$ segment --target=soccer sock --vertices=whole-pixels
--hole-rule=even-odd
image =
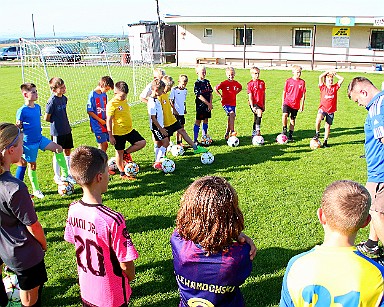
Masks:
[[[28,172],[28,176],[30,180],[32,187],[33,191],[35,191],[40,190],[38,181],[37,174],[36,170],[31,170],[29,167]]]
[[[289,130],[289,136],[292,137],[294,131],[293,130]]]
[[[203,123],[202,128],[203,128],[202,132],[203,130],[203,135],[207,135],[208,133],[208,123]]]
[[[157,162],[157,159],[158,153],[160,149],[161,148],[157,147],[157,146],[155,143],[154,150],[155,158],[155,162]]]
[[[70,174],[70,156],[65,156],[65,159],[68,171],[68,174]]]
[[[366,246],[370,248],[374,248],[374,247],[378,246],[378,241],[374,241],[370,239],[368,239],[365,243]]]
[[[195,124],[193,129],[194,133],[194,142],[197,142],[198,141],[198,137],[200,128],[200,126]]]
[[[58,163],[57,164],[57,160],[55,155],[54,153],[52,161],[54,173],[54,176],[59,179],[60,177],[60,167]]]
[[[158,148],[156,157],[155,162],[160,162],[161,158],[163,158],[164,157],[166,152],[166,148],[164,146],[160,146],[162,147]]]
[[[68,177],[68,170],[65,158],[63,152],[59,153],[55,153],[56,160],[60,167],[62,173],[65,178]]]
[[[18,166],[16,170],[15,177],[20,180],[23,181],[24,179],[25,174],[26,170],[26,166]]]
[[[256,121],[256,125],[260,125],[259,126],[261,125],[262,117],[257,116]]]

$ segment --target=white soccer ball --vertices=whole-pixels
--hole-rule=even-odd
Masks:
[[[178,156],[182,156],[184,153],[185,152],[183,147],[180,145],[174,145],[173,147],[172,145],[171,153],[174,157]]]
[[[311,139],[310,144],[310,148],[313,150],[317,149],[321,147],[321,143],[320,140],[316,139]]]
[[[237,147],[239,144],[239,140],[236,136],[232,136],[228,138],[227,142],[228,146],[233,147]]]
[[[260,146],[264,144],[264,138],[260,135],[255,135],[252,139],[252,144],[255,146]]]
[[[162,169],[164,173],[169,173],[174,172],[175,168],[175,164],[173,160],[167,158],[162,161]]]
[[[132,161],[127,163],[124,168],[124,171],[127,176],[135,176],[139,173],[140,167],[139,169],[139,165]]]
[[[74,192],[74,185],[71,183],[67,181],[62,181],[58,186],[58,194],[62,196],[68,196],[73,194]]]
[[[206,152],[201,155],[201,160],[202,164],[212,164],[214,161],[214,155],[210,152]]]
[[[171,152],[174,145],[175,144],[171,141],[170,140],[169,146],[167,148],[167,152]]]
[[[208,146],[212,144],[212,138],[208,135],[203,135],[201,139],[201,142],[200,143],[205,146]]]
[[[6,293],[9,301],[12,302],[20,302],[20,291],[17,275],[13,274],[8,274],[10,275],[6,275],[3,279],[3,281]]]
[[[288,137],[284,134],[279,134],[276,139],[276,142],[280,144],[286,144],[288,141]]]

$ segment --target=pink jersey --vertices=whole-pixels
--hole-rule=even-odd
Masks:
[[[128,279],[120,267],[120,262],[127,262],[132,261],[138,258],[138,254],[127,231],[124,218],[121,214],[103,205],[90,205],[86,204],[80,200],[71,204],[69,208],[64,235],[65,240],[75,245],[80,288],[82,300],[85,306],[100,306],[104,307],[127,306],[132,291],[129,284]]]
[[[216,89],[222,91],[222,97],[221,102],[223,106],[227,105],[228,106],[236,106],[236,96],[242,89],[242,87],[240,83],[234,80],[233,81],[225,80],[216,86]]]
[[[249,81],[247,85],[247,92],[248,94],[252,94],[253,105],[257,105],[258,106],[263,110],[264,110],[265,104],[265,82],[262,80],[258,79],[254,81],[253,80]]]
[[[286,81],[284,89],[284,104],[292,108],[292,109],[299,110],[300,108],[300,102],[302,98],[306,91],[305,82],[303,79],[296,79],[290,78],[286,80]]]
[[[323,82],[323,84],[319,86],[320,92],[320,103],[319,110],[320,108],[323,112],[330,113],[334,113],[337,109],[337,92],[340,87],[339,83],[333,84],[329,89]]]

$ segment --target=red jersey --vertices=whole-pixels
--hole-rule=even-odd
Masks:
[[[253,105],[257,105],[258,106],[263,110],[264,110],[265,102],[265,82],[262,80],[256,79],[258,80],[252,81],[254,80],[249,81],[247,85],[247,92],[248,94],[252,94]]]
[[[300,102],[302,98],[306,91],[305,82],[303,79],[296,79],[290,78],[286,80],[286,81],[284,89],[284,104],[292,108],[292,109],[299,110],[300,108]]]
[[[320,92],[320,104],[319,109],[322,109],[323,112],[330,113],[334,113],[337,109],[337,92],[340,87],[339,83],[333,84],[329,89],[323,82],[323,84],[319,86]]]
[[[90,205],[85,203],[80,200],[71,204],[68,211],[68,217],[66,223],[64,239],[69,242],[75,245],[81,296],[83,303],[87,306],[101,306],[106,307],[127,306],[132,291],[129,284],[128,278],[123,272],[120,266],[120,262],[127,262],[132,261],[138,258],[138,254],[127,231],[124,217],[119,213],[103,205]]]
[[[216,90],[221,90],[222,92],[222,97],[221,102],[223,106],[227,105],[228,106],[236,106],[236,96],[242,89],[242,85],[238,82],[234,80],[233,81],[225,80],[216,86]]]

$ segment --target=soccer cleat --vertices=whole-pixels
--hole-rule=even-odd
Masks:
[[[127,153],[125,149],[123,155],[123,160],[128,163],[128,162],[132,162],[133,161],[130,153]]]
[[[230,136],[237,136],[237,132],[236,131],[232,131],[230,134]]]
[[[288,138],[288,142],[294,142],[294,140],[291,134],[290,136],[289,134]]]
[[[316,133],[313,138],[314,140],[318,140],[320,136],[319,133]]]
[[[62,181],[66,181],[71,183],[72,184],[76,184],[76,182],[74,178],[70,175],[69,175],[66,177],[62,176],[60,180]]]
[[[254,138],[252,137],[256,136],[257,133],[255,129],[254,131],[253,129],[251,137]]]
[[[368,247],[366,244],[366,242],[362,242],[356,245],[357,250],[361,252],[361,253],[373,255],[378,256],[383,255],[383,251],[382,248],[377,245],[373,247]]]
[[[154,161],[153,168],[158,170],[162,170],[162,163],[160,162],[155,162]]]
[[[136,177],[131,175],[129,175],[123,174],[125,175],[120,175],[120,179],[125,180],[129,180],[131,181],[136,180]]]
[[[227,131],[224,136],[225,140],[227,141],[229,137],[229,133]]]
[[[196,154],[208,152],[208,148],[207,150],[206,148],[199,146],[198,145],[196,149],[194,149],[194,154]]]
[[[323,147],[326,148],[330,147],[330,146],[327,141],[326,139],[323,143]]]
[[[33,195],[38,198],[41,199],[45,197],[43,193],[39,190],[37,190],[33,192]]]

